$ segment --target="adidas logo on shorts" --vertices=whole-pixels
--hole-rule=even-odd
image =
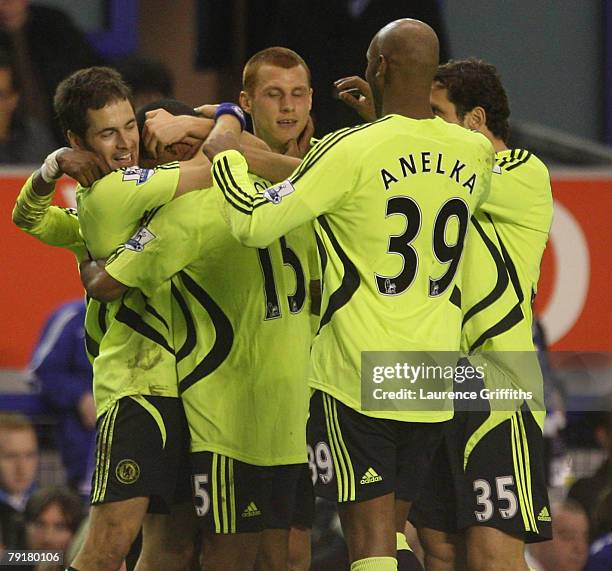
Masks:
[[[548,510],[546,506],[540,511],[540,512],[537,518],[539,520],[537,521],[551,522],[551,517]]]
[[[360,479],[360,484],[367,484],[377,482],[382,480],[383,478],[377,474],[377,473],[374,469],[370,467],[363,476],[361,480]]]
[[[251,502],[245,509],[241,514],[243,518],[259,516],[261,515],[261,511],[259,510],[254,502]]]

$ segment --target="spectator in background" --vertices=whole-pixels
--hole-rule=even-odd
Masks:
[[[134,56],[117,61],[114,66],[121,74],[124,80],[130,87],[132,91],[134,108],[138,109],[152,102],[173,97],[174,79],[171,71],[157,59]]]
[[[588,561],[584,571],[609,571],[612,567],[612,482],[609,487],[605,489],[598,499],[593,518],[594,524],[592,535],[595,539],[590,548]]]
[[[587,516],[583,508],[575,501],[568,499],[562,503],[551,506],[551,510],[553,530],[553,540],[529,545],[527,560],[530,568],[534,571],[582,571],[587,560],[588,550],[588,541],[589,525]]]
[[[605,451],[605,457],[601,465],[594,475],[577,480],[569,490],[568,496],[580,504],[589,516],[594,531],[595,527],[594,517],[599,497],[606,488],[612,485],[612,398],[608,397],[604,411],[589,413],[594,423],[594,437],[599,446]]]
[[[93,51],[82,34],[67,15],[59,10],[47,6],[31,5],[29,0],[0,0],[0,47],[8,52],[20,78],[22,91],[22,102],[26,113],[43,123],[54,135],[56,147],[65,142],[59,125],[54,121],[52,102],[55,89],[59,82],[72,72],[82,68],[100,64],[101,60]]]
[[[86,355],[84,326],[85,314],[85,303],[79,300],[64,304],[54,311],[46,323],[37,344],[30,364],[30,368],[43,400],[58,419],[57,434],[57,443],[67,475],[69,486],[88,496],[91,475],[88,471],[95,443],[95,428],[96,418],[95,405],[92,392],[92,368]]]
[[[10,57],[7,52],[0,50],[0,164],[39,163],[56,147],[51,134],[44,125],[26,113],[20,103],[20,87],[19,80]]]
[[[0,413],[0,546],[7,548],[23,548],[24,542],[23,514],[26,504],[33,490],[38,467],[38,445],[36,433],[30,421],[24,415],[12,413]]]
[[[556,381],[554,371],[550,362],[548,344],[545,331],[540,319],[536,316],[533,322],[533,342],[538,354],[538,360],[540,364],[543,376],[546,413],[543,432],[544,451],[546,472],[546,482],[549,487],[565,487],[567,479],[571,473],[566,447],[563,437],[563,431],[567,425],[564,397]]]
[[[28,502],[25,509],[26,548],[33,550],[58,550],[63,552],[67,551],[79,526],[83,516],[82,500],[72,491],[64,487],[48,486],[40,489],[33,493]],[[46,563],[28,567],[33,571],[58,571],[64,569],[63,565]]]

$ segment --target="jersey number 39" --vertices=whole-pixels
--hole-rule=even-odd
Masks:
[[[444,274],[437,278],[429,277],[429,295],[433,297],[442,295],[452,283],[459,266],[469,219],[469,207],[461,198],[452,198],[444,203],[436,215],[432,239],[432,250],[437,260],[448,267]],[[401,271],[396,276],[375,275],[377,290],[384,295],[399,295],[405,292],[414,282],[419,266],[419,257],[416,249],[411,245],[420,232],[422,223],[422,214],[418,204],[412,198],[405,196],[393,196],[387,201],[386,216],[401,215],[406,219],[406,226],[402,235],[393,235],[389,237],[387,253],[398,255],[402,257],[403,262]],[[457,240],[453,243],[446,243],[446,233],[447,225],[453,217],[458,220]]]

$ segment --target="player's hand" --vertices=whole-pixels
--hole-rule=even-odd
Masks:
[[[293,139],[289,141],[287,148],[284,154],[293,157],[303,159],[310,149],[310,141],[314,133],[314,124],[310,115],[308,121],[303,131],[300,134],[297,139]]]
[[[212,162],[215,156],[223,151],[234,150],[242,151],[239,138],[235,133],[227,131],[221,131],[217,132],[213,131],[203,145],[202,149],[207,158]]]
[[[214,119],[216,111],[218,107],[218,104],[206,104],[201,106],[194,108],[194,111],[201,117],[212,119]]]
[[[148,152],[152,157],[157,158],[161,152],[175,144],[181,142],[188,137],[189,131],[189,116],[175,116],[162,109],[156,109],[146,113],[146,119],[142,135],[143,143]]]
[[[84,427],[90,429],[94,429],[96,424],[96,410],[94,398],[92,392],[88,392],[83,394],[77,405],[79,416]]]
[[[111,169],[103,159],[93,152],[66,148],[57,155],[57,159],[58,165],[63,173],[75,179],[82,187],[88,187],[111,171]]]
[[[358,113],[365,121],[370,122],[377,119],[371,89],[368,83],[362,78],[358,76],[352,76],[336,80],[334,84],[338,92],[338,98]]]

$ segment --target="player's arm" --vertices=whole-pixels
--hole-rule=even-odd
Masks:
[[[80,261],[88,256],[87,248],[79,232],[79,224],[75,211],[51,205],[53,194],[54,184],[51,191],[41,195],[33,189],[33,181],[36,177],[36,173],[28,179],[21,190],[12,213],[12,220],[19,228],[47,245],[65,248],[71,250]]]
[[[112,179],[106,178],[96,184],[104,185],[104,189],[90,194],[88,198],[89,206],[93,210],[104,211],[108,210],[109,198],[114,192],[117,202],[121,204],[124,212],[131,212],[137,221],[146,212],[162,206],[183,195],[190,192],[211,187],[212,183],[210,162],[203,155],[199,155],[189,161],[183,162],[174,162],[160,165],[152,169],[133,167],[113,172]]]
[[[133,246],[133,239],[121,246],[106,260],[91,261],[81,265],[81,279],[89,295],[95,299],[106,302],[115,300],[122,296],[128,288],[138,288],[149,297],[158,287],[203,253],[204,228],[197,217],[184,218],[181,224],[175,223],[182,215],[180,202],[172,202],[165,206],[148,222],[147,226],[140,228],[136,236],[146,235],[150,238],[145,242],[141,241],[137,248]]]
[[[368,83],[362,78],[358,76],[351,76],[349,77],[341,78],[335,81],[334,85],[337,91],[337,97],[341,100],[348,106],[357,112],[362,119],[367,122],[371,122],[377,120],[372,91]]]
[[[56,180],[65,174],[74,178],[81,184],[91,184],[108,173],[110,169],[102,159],[93,153],[66,148],[62,148],[50,154],[41,167],[27,180],[18,197],[12,215],[13,221],[18,227],[46,244],[70,249],[80,261],[89,255],[79,232],[78,218],[73,210],[51,206]]]
[[[179,163],[179,176],[174,194],[172,198],[175,199],[189,192],[202,189],[210,188],[212,185],[211,163],[204,157],[201,158],[205,160],[192,159],[191,161]],[[162,202],[160,205],[166,202]]]
[[[248,163],[248,171],[274,183],[282,181],[286,179],[298,168],[301,163],[300,159],[245,145],[241,143],[241,151]]]
[[[249,179],[247,162],[241,153],[236,150],[239,146],[234,133],[222,132],[217,135],[213,132],[203,148],[209,158],[213,157],[213,177],[220,201],[220,206],[234,236],[245,245],[256,247],[264,247],[295,228],[335,208],[352,188],[358,172],[358,167],[346,171],[346,165],[358,164],[357,159],[349,154],[341,141],[337,141],[335,133],[330,134],[311,150],[295,173],[288,179],[259,193]]]
[[[214,121],[208,118],[184,115],[173,115],[163,109],[156,109],[146,113],[146,119],[142,135],[142,142],[151,156],[156,157],[166,147],[189,138],[203,140],[207,137],[214,125]]]
[[[120,298],[129,288],[111,276],[105,269],[105,264],[106,260],[88,260],[81,261],[79,268],[81,281],[89,296],[102,302],[108,303]]]
[[[194,139],[204,141],[210,133],[215,123],[214,119],[201,116],[173,115],[162,109],[146,112],[146,119],[143,131],[143,142],[151,156],[156,157],[167,146],[189,139]],[[241,136],[241,142],[247,146],[270,151],[269,146],[259,138],[247,132],[243,132]],[[212,106],[215,110],[218,106]]]
[[[476,162],[475,167],[478,174],[477,179],[477,183],[473,192],[472,215],[478,211],[482,211],[484,206],[489,199],[491,192],[491,183],[495,161],[495,155],[494,150],[491,144],[485,137],[478,134],[480,138],[480,152],[475,156]]]
[[[513,223],[521,222],[528,226],[526,220],[530,214],[544,210],[549,210],[552,199],[552,194],[549,175],[545,168],[533,173],[529,184],[521,184],[519,180],[512,184],[502,184],[506,178],[511,178],[512,172],[503,170],[496,165],[493,172],[491,191],[481,207],[482,210],[500,221],[507,221]],[[501,181],[497,181],[497,177],[502,177]]]
[[[188,138],[204,140],[208,137],[215,123],[214,119],[196,116],[175,116],[162,109],[147,112],[147,118],[143,132],[143,141],[148,151],[155,157],[165,147]],[[240,142],[252,172],[272,182],[278,182],[288,177],[299,164],[299,160],[272,153],[268,145],[257,137],[243,130],[240,136]],[[195,184],[201,184],[200,188],[206,188],[212,185],[212,180],[210,176],[210,162],[205,173],[206,179],[195,182],[191,180],[198,175],[198,171],[184,162],[181,166],[181,175],[175,198],[193,189]],[[223,127],[230,119],[226,116],[222,116],[218,119]],[[214,117],[217,106],[208,106]]]
[[[196,190],[205,189],[212,186],[211,165],[209,160],[200,153],[190,161],[179,163],[179,175],[174,188],[158,178],[157,184],[148,186],[142,185],[142,191],[134,194],[134,199],[140,201],[139,207],[141,207],[143,212],[162,205],[187,193]],[[219,128],[226,129],[238,122],[233,116],[223,115],[217,121]],[[155,170],[155,174],[168,167],[163,165]]]

